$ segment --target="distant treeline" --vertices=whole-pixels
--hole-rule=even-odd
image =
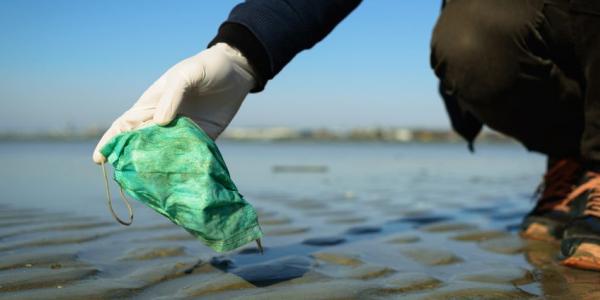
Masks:
[[[375,141],[398,142],[458,142],[463,140],[457,134],[450,130],[427,129],[383,128],[376,127],[370,128],[356,128],[348,130],[314,129],[296,129],[284,127],[271,127],[267,128],[230,128],[223,133],[220,139],[225,140],[248,141],[292,141],[296,140],[303,141]],[[31,133],[22,133],[0,132],[0,141],[78,141],[97,140],[105,130],[95,130],[77,131],[73,130]],[[478,141],[497,142],[501,143],[511,141],[507,137],[492,131],[485,130],[478,136]]]

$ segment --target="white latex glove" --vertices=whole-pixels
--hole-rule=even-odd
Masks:
[[[105,162],[105,158],[99,151],[113,136],[125,131],[130,131],[151,124],[165,125],[171,122],[178,114],[189,117],[197,123],[212,139],[216,139],[231,121],[246,96],[253,87],[255,83],[253,70],[247,61],[238,50],[224,43],[219,43],[193,56],[182,61],[172,67],[147,89],[132,107],[116,119],[100,140],[93,153],[93,160],[97,163]]]

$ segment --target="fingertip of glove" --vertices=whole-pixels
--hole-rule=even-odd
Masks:
[[[93,155],[92,160],[93,158],[94,163],[99,164],[105,163],[106,162],[106,158],[100,153],[98,152],[94,152]]]

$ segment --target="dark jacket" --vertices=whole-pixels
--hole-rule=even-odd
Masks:
[[[361,0],[247,0],[233,8],[228,18],[220,27],[217,36],[210,42],[209,46],[219,42],[224,42],[236,48],[243,53],[255,70],[258,84],[253,92],[261,91],[267,82],[275,76],[298,53],[313,46],[324,38],[340,22],[360,4]]]
[[[257,85],[251,92],[258,92],[263,90],[267,82],[275,76],[295,55],[304,50],[312,47],[332,31],[336,25],[340,22],[360,4],[361,0],[247,0],[233,8],[227,20],[220,27],[217,35],[208,45],[224,42],[241,51],[255,70],[257,77]],[[470,115],[465,115],[464,111],[459,108],[455,98],[442,94],[454,129],[471,143],[481,128],[481,124],[474,121]],[[446,0],[441,5],[445,5]]]

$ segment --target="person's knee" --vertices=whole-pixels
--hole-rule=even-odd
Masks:
[[[538,11],[528,1],[518,0],[454,0],[449,3],[442,13],[434,30],[432,41],[432,66],[436,74],[442,81],[446,88],[456,90],[466,99],[487,99],[512,85],[519,73],[519,55],[523,55],[519,38],[530,33],[537,18]]]

